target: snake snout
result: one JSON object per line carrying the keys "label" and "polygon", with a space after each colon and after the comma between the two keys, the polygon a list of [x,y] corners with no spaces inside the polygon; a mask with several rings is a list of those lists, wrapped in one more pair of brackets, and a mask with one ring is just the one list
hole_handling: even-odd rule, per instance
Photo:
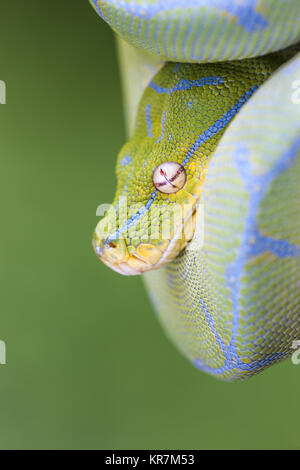
{"label": "snake snout", "polygon": [[100,240],[95,231],[93,243],[94,250],[101,261],[112,269],[117,272],[124,275],[138,275],[152,268],[151,264],[139,257],[133,254],[129,254],[125,241],[121,239],[110,241],[112,240]]}
{"label": "snake snout", "polygon": [[100,260],[109,267],[120,274],[127,275],[136,275],[144,273],[153,269],[157,269],[173,260],[185,247],[194,235],[196,219],[196,210],[178,225],[174,225],[171,235],[167,233],[168,236],[159,238],[141,237],[137,243],[132,243],[132,239],[127,239],[120,237],[116,239],[111,236],[111,233],[115,234],[115,231],[111,232],[107,229],[107,220],[103,219],[99,222],[94,232],[93,243],[94,250]]}
{"label": "snake snout", "polygon": [[[149,225],[145,222],[137,236],[130,236],[130,231],[121,231],[109,214],[99,221],[94,232],[93,243],[94,250],[101,261],[115,271],[124,275],[137,275],[153,269],[157,269],[173,260],[186,246],[189,241],[193,238],[196,225],[196,193],[195,187],[192,194],[186,191],[181,192],[181,198],[176,205],[168,206],[163,214],[160,218],[155,217],[155,211],[153,219],[149,219]],[[136,226],[132,226],[132,233],[137,235],[137,231]],[[185,204],[187,200],[190,204]]]}

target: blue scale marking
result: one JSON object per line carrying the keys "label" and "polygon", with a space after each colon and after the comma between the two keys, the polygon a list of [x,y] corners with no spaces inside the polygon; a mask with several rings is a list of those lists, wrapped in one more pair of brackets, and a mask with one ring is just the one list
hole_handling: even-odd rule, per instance
{"label": "blue scale marking", "polygon": [[279,258],[283,258],[287,256],[295,257],[300,254],[300,250],[298,246],[292,244],[285,240],[277,240],[272,237],[264,236],[260,234],[258,228],[254,226],[253,233],[253,237],[254,243],[249,248],[248,256],[256,256],[266,252],[270,252],[275,255]]}
{"label": "blue scale marking", "polygon": [[176,91],[190,90],[193,87],[198,87],[206,85],[217,85],[225,82],[223,77],[217,76],[210,76],[195,80],[189,80],[183,79],[178,82],[174,87],[168,88],[162,87],[156,84],[152,80],[148,86],[153,89],[158,93],[165,93],[170,94]]}
{"label": "blue scale marking", "polygon": [[[244,103],[251,97],[254,92],[258,87],[254,86],[247,91],[229,111],[227,111],[221,119],[219,119],[211,126],[200,136],[189,150],[186,157],[182,163],[182,166],[185,166],[198,148],[210,138],[221,130],[226,126],[239,110]],[[158,191],[155,189],[152,193],[149,200],[147,201],[146,205],[135,214],[122,226],[113,234],[107,239],[110,241],[117,239],[120,234],[125,232],[129,228],[138,223],[141,218],[150,208],[156,197]]]}
{"label": "blue scale marking", "polygon": [[[207,8],[208,10],[217,9],[220,13],[224,12],[236,18],[238,24],[248,31],[253,32],[259,31],[266,28],[269,24],[262,14],[256,11],[257,0],[249,0],[247,5],[239,0],[208,0],[189,0],[189,8]],[[132,2],[128,3],[121,0],[106,0],[106,4],[114,5],[123,10],[128,14],[134,17],[137,17],[143,20],[150,20],[155,16],[164,12],[168,12],[170,9],[183,8],[185,11],[187,7],[186,0],[164,0],[149,4],[148,1],[136,3]],[[103,12],[98,5],[96,0],[92,0],[92,2],[96,8],[100,16],[104,18]]]}
{"label": "blue scale marking", "polygon": [[123,166],[125,166],[131,163],[132,161],[131,157],[128,155],[127,155],[121,159],[120,164]]}
{"label": "blue scale marking", "polygon": [[101,17],[102,18],[106,21],[106,19],[104,15],[104,14],[100,8],[98,4],[98,0],[92,0],[92,4],[93,4],[97,12]]}
{"label": "blue scale marking", "polygon": [[152,133],[152,122],[150,114],[151,109],[151,105],[149,103],[146,108],[146,117],[147,129],[147,133],[148,137],[154,137]]}
{"label": "blue scale marking", "polygon": [[244,94],[242,96],[234,106],[228,111],[202,134],[199,137],[194,144],[189,150],[186,157],[182,163],[183,166],[185,166],[198,148],[210,138],[225,127],[235,115],[246,101],[251,97],[258,87],[257,86],[253,86]]}
{"label": "blue scale marking", "polygon": [[[210,330],[214,336],[217,343],[224,355],[225,356],[227,349],[227,348],[223,340],[220,336],[216,328],[215,323],[214,317],[210,314],[209,309],[203,297],[199,298],[201,309],[204,314],[206,318],[206,321],[210,329]],[[201,266],[201,268],[204,272],[206,278],[208,278],[208,274],[206,269],[205,266]],[[198,270],[198,266],[195,259],[195,255],[193,260],[196,270]],[[183,282],[183,280],[181,277],[181,282]]]}
{"label": "blue scale marking", "polygon": [[207,323],[212,333],[213,334],[218,345],[224,354],[226,354],[226,352],[227,348],[219,334],[216,328],[213,316],[211,315],[207,306],[206,303],[203,298],[199,298],[200,303],[202,312],[205,314],[206,320]]}
{"label": "blue scale marking", "polygon": [[[285,353],[281,352],[265,358],[261,360],[255,361],[249,364],[244,363],[239,359],[235,357],[235,363],[232,358],[228,357],[225,362],[223,366],[218,368],[214,368],[206,364],[199,359],[194,359],[194,365],[199,369],[205,372],[212,373],[216,375],[221,375],[227,372],[234,370],[252,371],[273,364],[275,360],[279,360],[283,357]],[[232,379],[241,375],[237,373],[236,375],[232,375]]]}
{"label": "blue scale marking", "polygon": [[128,228],[129,228],[136,224],[140,219],[150,208],[157,194],[157,189],[155,189],[151,195],[150,199],[148,201],[144,207],[140,209],[137,213],[130,217],[126,223],[111,236],[108,239],[108,241],[112,241],[117,239],[123,232],[128,230]]}
{"label": "blue scale marking", "polygon": [[[223,366],[219,368],[214,368],[209,366],[199,359],[194,359],[194,365],[201,370],[219,375],[234,369],[249,371],[257,369],[267,364],[271,364],[276,360],[284,356],[284,352],[278,353],[259,361],[254,361],[248,364],[243,363],[237,353],[236,340],[239,324],[239,304],[240,280],[244,266],[250,257],[268,250],[282,258],[299,256],[300,252],[300,248],[284,240],[277,240],[270,237],[263,236],[258,232],[256,221],[259,205],[273,180],[283,172],[290,168],[293,164],[297,156],[300,145],[300,138],[299,136],[287,152],[285,152],[272,169],[265,174],[254,179],[251,172],[248,152],[245,147],[239,146],[233,156],[233,160],[250,195],[249,208],[248,216],[246,220],[244,233],[236,261],[229,266],[227,270],[226,277],[232,300],[233,309],[232,330],[232,337],[225,357],[225,361]],[[255,240],[255,244],[251,243],[251,240]]]}
{"label": "blue scale marking", "polygon": [[130,172],[126,180],[124,188],[122,193],[122,197],[123,195],[124,197],[127,192],[127,190],[130,178],[132,176],[132,172]]}

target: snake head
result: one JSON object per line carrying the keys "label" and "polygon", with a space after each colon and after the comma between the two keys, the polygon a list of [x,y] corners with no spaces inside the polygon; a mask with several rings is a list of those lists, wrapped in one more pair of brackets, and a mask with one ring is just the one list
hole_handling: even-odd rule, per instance
{"label": "snake head", "polygon": [[[134,275],[158,268],[174,259],[185,247],[194,234],[196,219],[196,207],[205,173],[205,163],[207,159],[196,152],[186,164],[182,165],[186,156],[186,145],[179,139],[173,149],[169,148],[170,144],[169,139],[161,138],[161,116],[155,129],[154,123],[157,119],[154,114],[151,136],[143,126],[142,116],[146,114],[142,101],[137,129],[132,139],[122,148],[117,161],[117,189],[114,201],[96,227],[93,240],[94,249],[98,257],[107,265],[121,274]],[[172,129],[168,129],[168,106],[160,111],[164,116],[165,135],[169,135]]]}
{"label": "snake head", "polygon": [[98,257],[108,266],[119,273],[126,275],[137,275],[149,270],[158,268],[174,259],[192,237],[194,232],[196,216],[197,188],[200,182],[192,177],[188,177],[184,168],[177,162],[167,162],[161,157],[161,163],[157,165],[157,158],[151,158],[141,165],[139,155],[135,160],[128,155],[130,144],[122,150],[118,160],[117,172],[118,178],[118,187],[115,200],[97,226],[94,233],[93,242],[94,249]]}
{"label": "snake head", "polygon": [[216,117],[211,116],[210,99],[216,100],[218,85],[224,81],[220,78],[203,80],[199,75],[199,69],[190,65],[179,66],[169,63],[161,69],[146,89],[139,104],[134,135],[121,150],[117,160],[117,188],[114,201],[96,227],[93,239],[94,250],[99,258],[107,265],[117,272],[127,275],[134,275],[158,268],[171,261],[182,251],[193,236],[196,222],[196,209],[209,160],[218,140],[218,136],[212,136],[196,148],[195,144],[199,136],[207,130],[207,124],[202,117],[205,112],[209,123]]}
{"label": "snake head", "polygon": [[102,261],[116,271],[128,275],[139,274],[154,268],[158,268],[174,259],[192,238],[195,230],[196,210],[209,162],[226,127],[237,112],[257,88],[256,83],[263,80],[264,75],[258,65],[254,67],[245,61],[234,65],[228,64],[182,64],[166,63],[155,76],[146,89],[139,104],[134,134],[130,141],[124,145],[119,155],[117,163],[117,189],[114,202],[96,228],[93,243],[95,251]]}

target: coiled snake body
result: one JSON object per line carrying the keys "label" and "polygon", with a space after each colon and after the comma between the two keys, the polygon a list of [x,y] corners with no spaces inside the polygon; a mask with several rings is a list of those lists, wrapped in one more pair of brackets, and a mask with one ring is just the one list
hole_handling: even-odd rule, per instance
{"label": "coiled snake body", "polygon": [[[300,338],[300,222],[299,207],[300,185],[300,101],[297,89],[300,77],[300,58],[298,42],[300,38],[300,4],[294,1],[258,0],[231,1],[226,0],[92,0],[95,9],[124,40],[166,62],[147,86],[139,103],[133,136],[120,152],[117,165],[118,186],[114,203],[95,231],[93,244],[97,255],[113,269],[124,274],[144,274],[147,290],[167,332],[186,356],[200,369],[227,380],[236,380],[248,377],[293,354],[293,342]],[[173,217],[173,208],[187,206],[191,209],[181,221]],[[196,221],[201,203],[204,216],[199,225]],[[168,227],[167,236],[162,232],[166,220]],[[198,241],[204,233],[203,243]]]}

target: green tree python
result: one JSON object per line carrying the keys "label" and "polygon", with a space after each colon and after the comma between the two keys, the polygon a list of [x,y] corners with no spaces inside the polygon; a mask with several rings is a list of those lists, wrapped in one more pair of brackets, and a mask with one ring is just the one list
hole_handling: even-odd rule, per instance
{"label": "green tree python", "polygon": [[112,269],[126,275],[143,274],[147,290],[164,329],[180,350],[196,367],[217,377],[231,381],[247,378],[292,355],[294,345],[300,338],[300,56],[300,1],[290,0],[90,0],[95,9],[120,37],[121,60],[128,100],[126,106],[130,129],[130,139],[121,150],[117,160],[117,189],[114,201],[95,229],[93,244],[97,256]]}

